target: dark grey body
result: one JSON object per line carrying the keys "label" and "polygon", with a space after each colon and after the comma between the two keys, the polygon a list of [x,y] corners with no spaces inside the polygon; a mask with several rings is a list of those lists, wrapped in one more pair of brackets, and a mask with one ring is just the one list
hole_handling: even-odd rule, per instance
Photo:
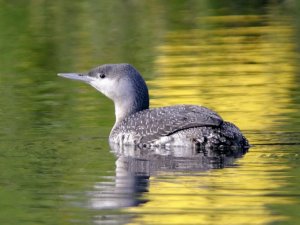
{"label": "dark grey body", "polygon": [[205,107],[192,105],[177,105],[165,107],[148,109],[133,114],[127,117],[115,126],[110,135],[110,141],[113,142],[125,144],[136,144],[143,147],[154,146],[195,146],[201,148],[219,148],[217,149],[228,147],[245,148],[245,149],[249,147],[247,140],[236,126],[231,123],[223,121],[223,119],[215,112]]}

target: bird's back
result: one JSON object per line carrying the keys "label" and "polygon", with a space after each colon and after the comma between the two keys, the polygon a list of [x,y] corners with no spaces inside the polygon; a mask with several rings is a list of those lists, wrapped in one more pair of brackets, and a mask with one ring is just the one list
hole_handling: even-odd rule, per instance
{"label": "bird's back", "polygon": [[114,142],[126,139],[125,142],[131,142],[148,143],[156,140],[190,128],[201,127],[219,127],[223,122],[222,118],[215,112],[205,107],[192,105],[176,105],[172,106],[149,109],[138,112],[127,117],[115,126],[111,133],[110,138]]}

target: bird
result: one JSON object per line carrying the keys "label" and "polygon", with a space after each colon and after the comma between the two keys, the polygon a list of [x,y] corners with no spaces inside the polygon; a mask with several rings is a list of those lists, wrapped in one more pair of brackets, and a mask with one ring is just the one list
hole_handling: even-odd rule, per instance
{"label": "bird", "polygon": [[248,141],[236,125],[230,122],[225,121],[214,111],[203,106],[183,104],[154,108],[149,108],[149,95],[148,88],[145,81],[137,69],[127,63],[122,63],[118,64],[106,64],[98,66],[85,73],[58,73],[58,76],[84,82],[90,85],[110,99],[114,102],[115,110],[115,123],[109,135],[109,142],[119,146],[126,145],[138,146],[142,148],[182,146],[185,147],[196,147],[199,149],[214,149],[237,148],[247,151],[250,146]]}

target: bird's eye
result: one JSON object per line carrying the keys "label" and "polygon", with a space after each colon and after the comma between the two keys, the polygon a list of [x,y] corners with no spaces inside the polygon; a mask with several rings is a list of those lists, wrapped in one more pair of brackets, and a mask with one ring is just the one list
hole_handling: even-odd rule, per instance
{"label": "bird's eye", "polygon": [[105,74],[103,73],[98,73],[98,77],[103,78],[101,79],[105,78]]}

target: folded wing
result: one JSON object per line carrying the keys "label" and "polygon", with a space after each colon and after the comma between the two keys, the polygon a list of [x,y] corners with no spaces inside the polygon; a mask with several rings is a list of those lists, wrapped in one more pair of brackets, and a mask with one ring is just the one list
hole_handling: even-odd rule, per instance
{"label": "folded wing", "polygon": [[141,136],[141,142],[145,143],[150,142],[163,136],[167,136],[177,132],[181,130],[190,128],[207,126],[211,126],[216,127],[220,126],[223,122],[222,118],[215,112],[205,107],[192,105],[177,105],[173,106],[155,108],[142,111],[129,116],[120,123],[118,127],[125,129],[124,132],[133,132],[140,136]]}

